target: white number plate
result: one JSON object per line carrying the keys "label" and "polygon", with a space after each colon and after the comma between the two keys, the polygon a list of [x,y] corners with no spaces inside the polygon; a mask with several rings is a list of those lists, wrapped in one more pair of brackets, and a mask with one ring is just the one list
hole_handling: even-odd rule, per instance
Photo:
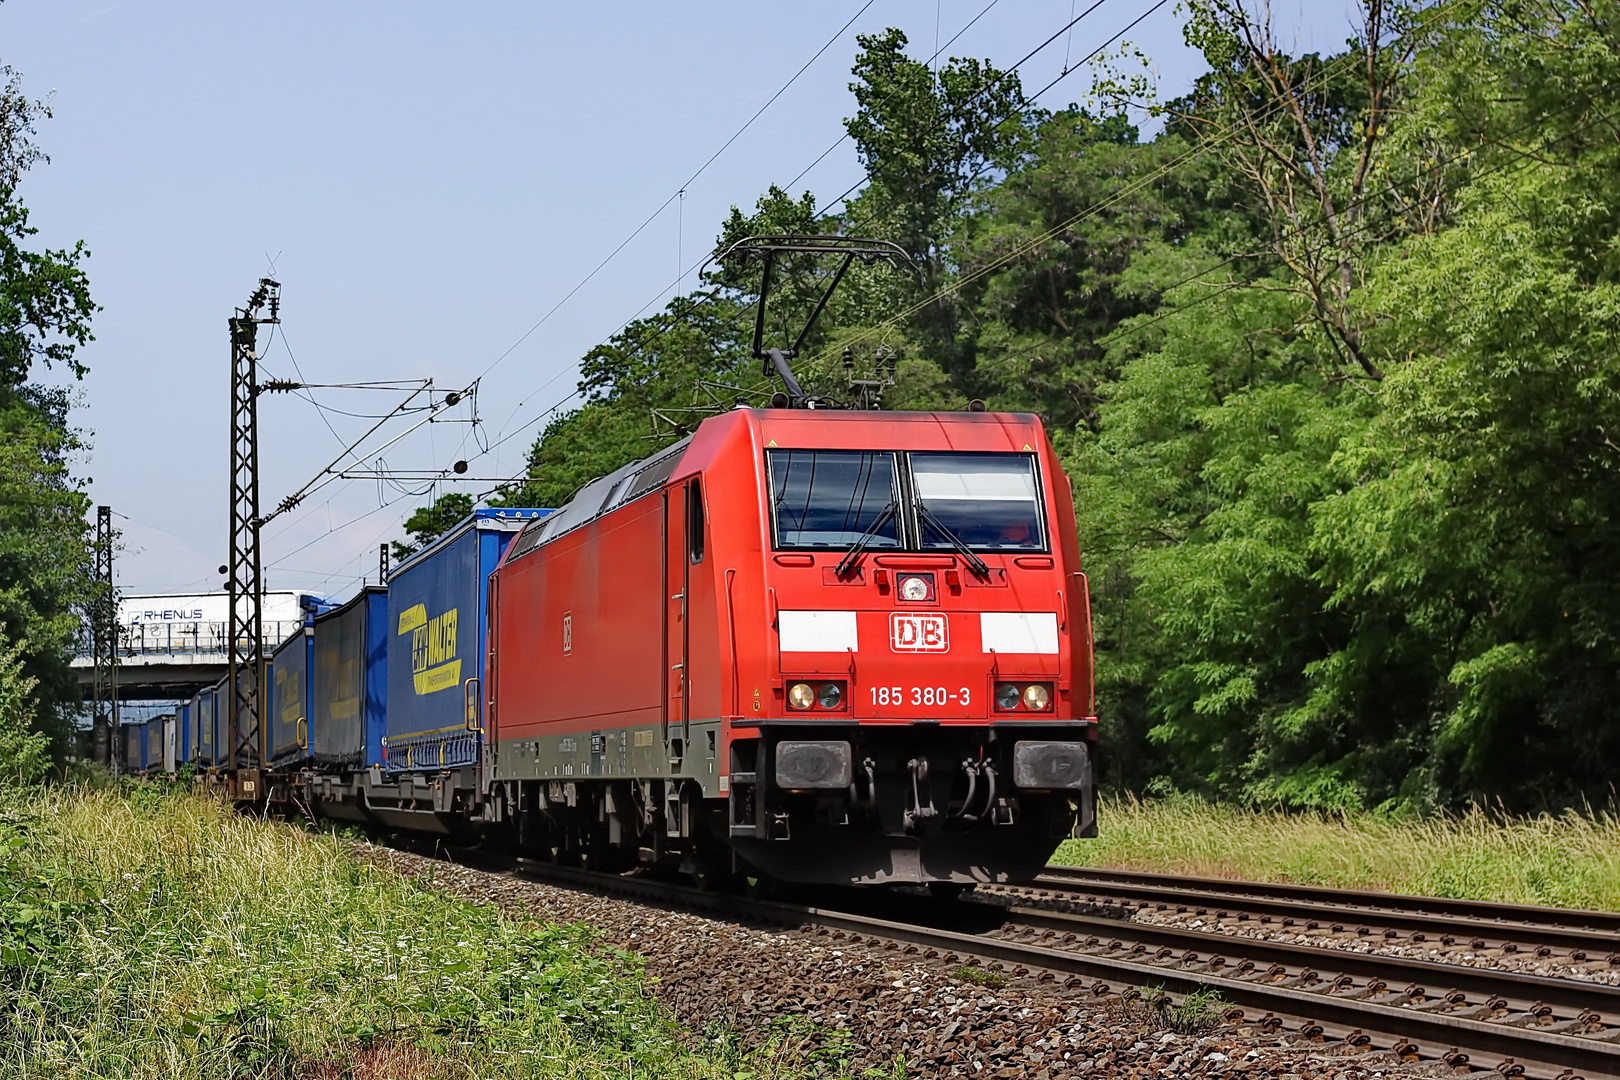
{"label": "white number plate", "polygon": [[953,705],[966,706],[971,704],[972,693],[969,687],[950,688],[943,686],[870,686],[871,704],[882,706],[938,706]]}

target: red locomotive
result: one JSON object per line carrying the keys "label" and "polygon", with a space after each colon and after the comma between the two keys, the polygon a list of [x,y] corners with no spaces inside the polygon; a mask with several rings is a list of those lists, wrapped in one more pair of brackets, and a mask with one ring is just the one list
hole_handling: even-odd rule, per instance
{"label": "red locomotive", "polygon": [[1092,650],[1086,577],[1081,572],[1069,484],[1036,416],[980,412],[916,413],[743,408],[705,420],[688,439],[586,486],[560,511],[526,525],[490,577],[486,704],[487,817],[514,823],[522,843],[600,865],[665,855],[701,874],[749,871],[793,882],[966,882],[1027,879],[1037,873],[1062,837],[1095,834]]}

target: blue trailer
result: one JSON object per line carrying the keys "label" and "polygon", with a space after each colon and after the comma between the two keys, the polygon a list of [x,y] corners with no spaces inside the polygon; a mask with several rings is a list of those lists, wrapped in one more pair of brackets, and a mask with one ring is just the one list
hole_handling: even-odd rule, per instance
{"label": "blue trailer", "polygon": [[386,733],[383,766],[391,773],[444,769],[478,764],[481,755],[482,703],[480,699],[487,630],[487,580],[507,543],[527,522],[551,512],[538,509],[481,509],[400,565],[390,574]]}
{"label": "blue trailer", "polygon": [[193,747],[192,724],[193,707],[196,701],[195,697],[177,706],[175,716],[175,762],[177,767],[191,761]]}
{"label": "blue trailer", "polygon": [[382,764],[385,732],[389,638],[388,590],[382,586],[367,586],[349,602],[314,619],[312,671],[313,699],[310,726],[311,753],[317,769],[342,771]]}
{"label": "blue trailer", "polygon": [[313,681],[311,677],[315,647],[313,617],[307,616],[303,631],[287,638],[272,656],[268,678],[268,706],[269,764],[275,769],[296,767],[306,762],[311,753],[310,721],[313,714]]}
{"label": "blue trailer", "polygon": [[133,775],[142,775],[162,771],[164,766],[163,753],[165,724],[169,717],[159,716],[123,726],[125,741],[124,767],[127,772]]}
{"label": "blue trailer", "polygon": [[165,774],[170,771],[169,748],[176,716],[172,713],[152,718],[147,721],[144,752],[144,761],[145,771],[150,774]]}

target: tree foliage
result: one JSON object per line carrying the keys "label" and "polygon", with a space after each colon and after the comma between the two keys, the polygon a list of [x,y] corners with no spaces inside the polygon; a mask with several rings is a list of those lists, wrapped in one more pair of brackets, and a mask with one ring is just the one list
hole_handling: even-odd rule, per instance
{"label": "tree foliage", "polygon": [[95,310],[81,263],[89,255],[81,242],[69,250],[35,250],[31,245],[36,232],[17,192],[23,174],[44,157],[33,141],[35,123],[50,114],[44,105],[23,95],[18,74],[0,66],[4,87],[0,92],[0,620],[11,640],[0,650],[5,714],[0,716],[0,757],[11,755],[11,769],[32,760],[31,730],[47,734],[58,754],[67,750],[78,693],[69,666],[95,586],[88,571],[89,502],[71,468],[83,445],[66,418],[71,401],[67,390],[30,383],[39,368],[63,367],[79,379],[86,373],[76,350],[90,340],[90,320]]}
{"label": "tree foliage", "polygon": [[36,730],[37,682],[25,673],[25,642],[8,640],[0,625],[0,786],[37,780],[48,770],[50,763],[50,739]]}

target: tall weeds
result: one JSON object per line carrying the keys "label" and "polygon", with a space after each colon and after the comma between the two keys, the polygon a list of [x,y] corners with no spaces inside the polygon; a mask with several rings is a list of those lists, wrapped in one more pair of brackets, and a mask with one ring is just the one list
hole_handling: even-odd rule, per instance
{"label": "tall weeds", "polygon": [[1066,841],[1053,861],[1082,865],[1219,877],[1242,878],[1554,906],[1620,910],[1620,818],[1612,811],[1519,817],[1476,810],[1460,815],[1411,818],[1362,813],[1332,814],[1283,812],[1218,804],[1179,795],[1168,799],[1111,798],[1099,808],[1099,839]]}
{"label": "tall weeds", "polygon": [[333,1078],[590,1077],[715,1075],[713,1064],[682,1049],[648,995],[632,959],[596,948],[586,927],[523,925],[354,861],[335,839],[240,816],[205,798],[148,787],[129,792],[80,790],[8,795],[0,823],[0,1075],[29,1078]]}

